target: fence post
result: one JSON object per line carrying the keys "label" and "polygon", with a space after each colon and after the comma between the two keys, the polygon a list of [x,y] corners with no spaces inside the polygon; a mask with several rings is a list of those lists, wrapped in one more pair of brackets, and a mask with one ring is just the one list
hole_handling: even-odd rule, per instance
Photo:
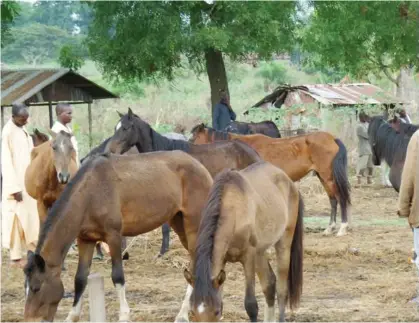
{"label": "fence post", "polygon": [[89,318],[90,322],[106,322],[105,296],[104,289],[104,278],[98,273],[93,273],[88,276],[89,303]]}

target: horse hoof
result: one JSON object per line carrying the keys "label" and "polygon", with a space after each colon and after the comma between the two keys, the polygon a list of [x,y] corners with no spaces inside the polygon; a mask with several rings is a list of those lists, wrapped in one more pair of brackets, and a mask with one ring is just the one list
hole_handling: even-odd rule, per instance
{"label": "horse hoof", "polygon": [[336,236],[338,237],[343,236],[348,234],[348,229],[347,224],[345,225],[346,224],[342,224],[339,231]]}
{"label": "horse hoof", "polygon": [[322,235],[325,236],[330,236],[332,234],[333,230],[331,227],[329,227],[324,230]]}
{"label": "horse hoof", "polygon": [[78,322],[80,318],[80,316],[72,314],[73,313],[69,313],[69,314],[66,319],[65,322]]}

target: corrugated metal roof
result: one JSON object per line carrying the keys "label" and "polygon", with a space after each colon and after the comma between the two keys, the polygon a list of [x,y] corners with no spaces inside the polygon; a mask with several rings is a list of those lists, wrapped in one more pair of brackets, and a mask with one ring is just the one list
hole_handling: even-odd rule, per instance
{"label": "corrugated metal roof", "polygon": [[42,97],[46,95],[42,91],[55,82],[59,81],[73,91],[58,91],[53,90],[48,93],[50,97],[48,101],[74,101],[76,96],[73,92],[81,91],[84,95],[94,99],[117,98],[119,97],[104,88],[75,72],[68,69],[21,69],[15,70],[2,68],[1,75],[1,105],[10,105],[14,103],[21,103],[31,99],[31,102],[41,103],[46,102]]}
{"label": "corrugated metal roof", "polygon": [[325,105],[355,105],[378,104],[402,104],[406,102],[386,92],[377,86],[367,83],[356,83],[352,84],[320,84],[312,85],[290,86],[286,85],[277,87],[272,93],[266,96],[260,101],[253,106],[258,107],[270,102],[277,107],[283,105],[289,107],[297,104],[312,103],[318,102]]}

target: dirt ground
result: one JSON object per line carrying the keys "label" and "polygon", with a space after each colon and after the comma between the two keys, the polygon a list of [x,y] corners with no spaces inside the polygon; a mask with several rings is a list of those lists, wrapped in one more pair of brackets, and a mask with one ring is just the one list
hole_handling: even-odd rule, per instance
{"label": "dirt ground", "polygon": [[[299,309],[292,313],[287,309],[287,321],[419,321],[418,305],[410,301],[415,295],[417,277],[414,266],[407,262],[413,245],[411,232],[405,219],[399,219],[396,214],[397,193],[391,188],[384,188],[377,184],[370,186],[352,187],[352,231],[346,237],[322,236],[321,231],[327,226],[330,209],[328,198],[316,178],[309,176],[300,183],[300,188],[304,195],[306,207],[304,248],[304,283],[302,301]],[[179,309],[184,296],[186,283],[183,277],[183,268],[188,262],[187,253],[181,246],[175,234],[171,234],[172,243],[170,251],[164,259],[155,260],[161,241],[160,228],[138,238],[130,251],[131,258],[125,264],[127,299],[131,308],[131,321],[173,321]],[[24,295],[22,270],[8,268],[8,254],[2,253],[1,307],[1,321],[21,321],[23,317]],[[224,321],[248,321],[244,306],[244,280],[241,266],[228,264],[226,285],[224,289]],[[108,257],[103,261],[94,261],[91,272],[99,272],[105,276],[105,290],[108,321],[118,321],[119,303],[110,277],[111,265]],[[77,264],[76,254],[67,256],[68,271],[62,275],[66,292],[73,292],[73,280]],[[55,321],[64,320],[70,310],[72,298],[65,298],[60,303]],[[259,320],[263,320],[263,296],[258,282]],[[85,293],[82,320],[88,321],[88,297]]]}

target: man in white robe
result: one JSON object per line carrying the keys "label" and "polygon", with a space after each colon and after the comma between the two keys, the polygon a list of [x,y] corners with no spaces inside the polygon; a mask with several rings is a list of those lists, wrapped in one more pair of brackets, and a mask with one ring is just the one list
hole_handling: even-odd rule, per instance
{"label": "man in white robe", "polygon": [[[63,131],[73,135],[72,129],[69,126],[72,120],[72,113],[73,109],[70,104],[62,103],[56,104],[56,114],[57,120],[51,129],[53,131],[56,133]],[[76,153],[77,166],[79,167],[80,165],[78,148],[78,144],[76,139],[74,135],[71,138],[72,143]]]}
{"label": "man in white robe", "polygon": [[25,265],[23,258],[25,250],[35,250],[39,232],[39,219],[36,200],[29,196],[26,190],[24,180],[26,170],[31,160],[31,151],[33,147],[33,142],[31,137],[25,127],[29,116],[28,108],[22,104],[15,104],[12,108],[12,118],[7,122],[2,131],[1,162],[1,169],[3,178],[2,187],[2,247],[10,250],[10,257],[12,265],[21,267]]}

